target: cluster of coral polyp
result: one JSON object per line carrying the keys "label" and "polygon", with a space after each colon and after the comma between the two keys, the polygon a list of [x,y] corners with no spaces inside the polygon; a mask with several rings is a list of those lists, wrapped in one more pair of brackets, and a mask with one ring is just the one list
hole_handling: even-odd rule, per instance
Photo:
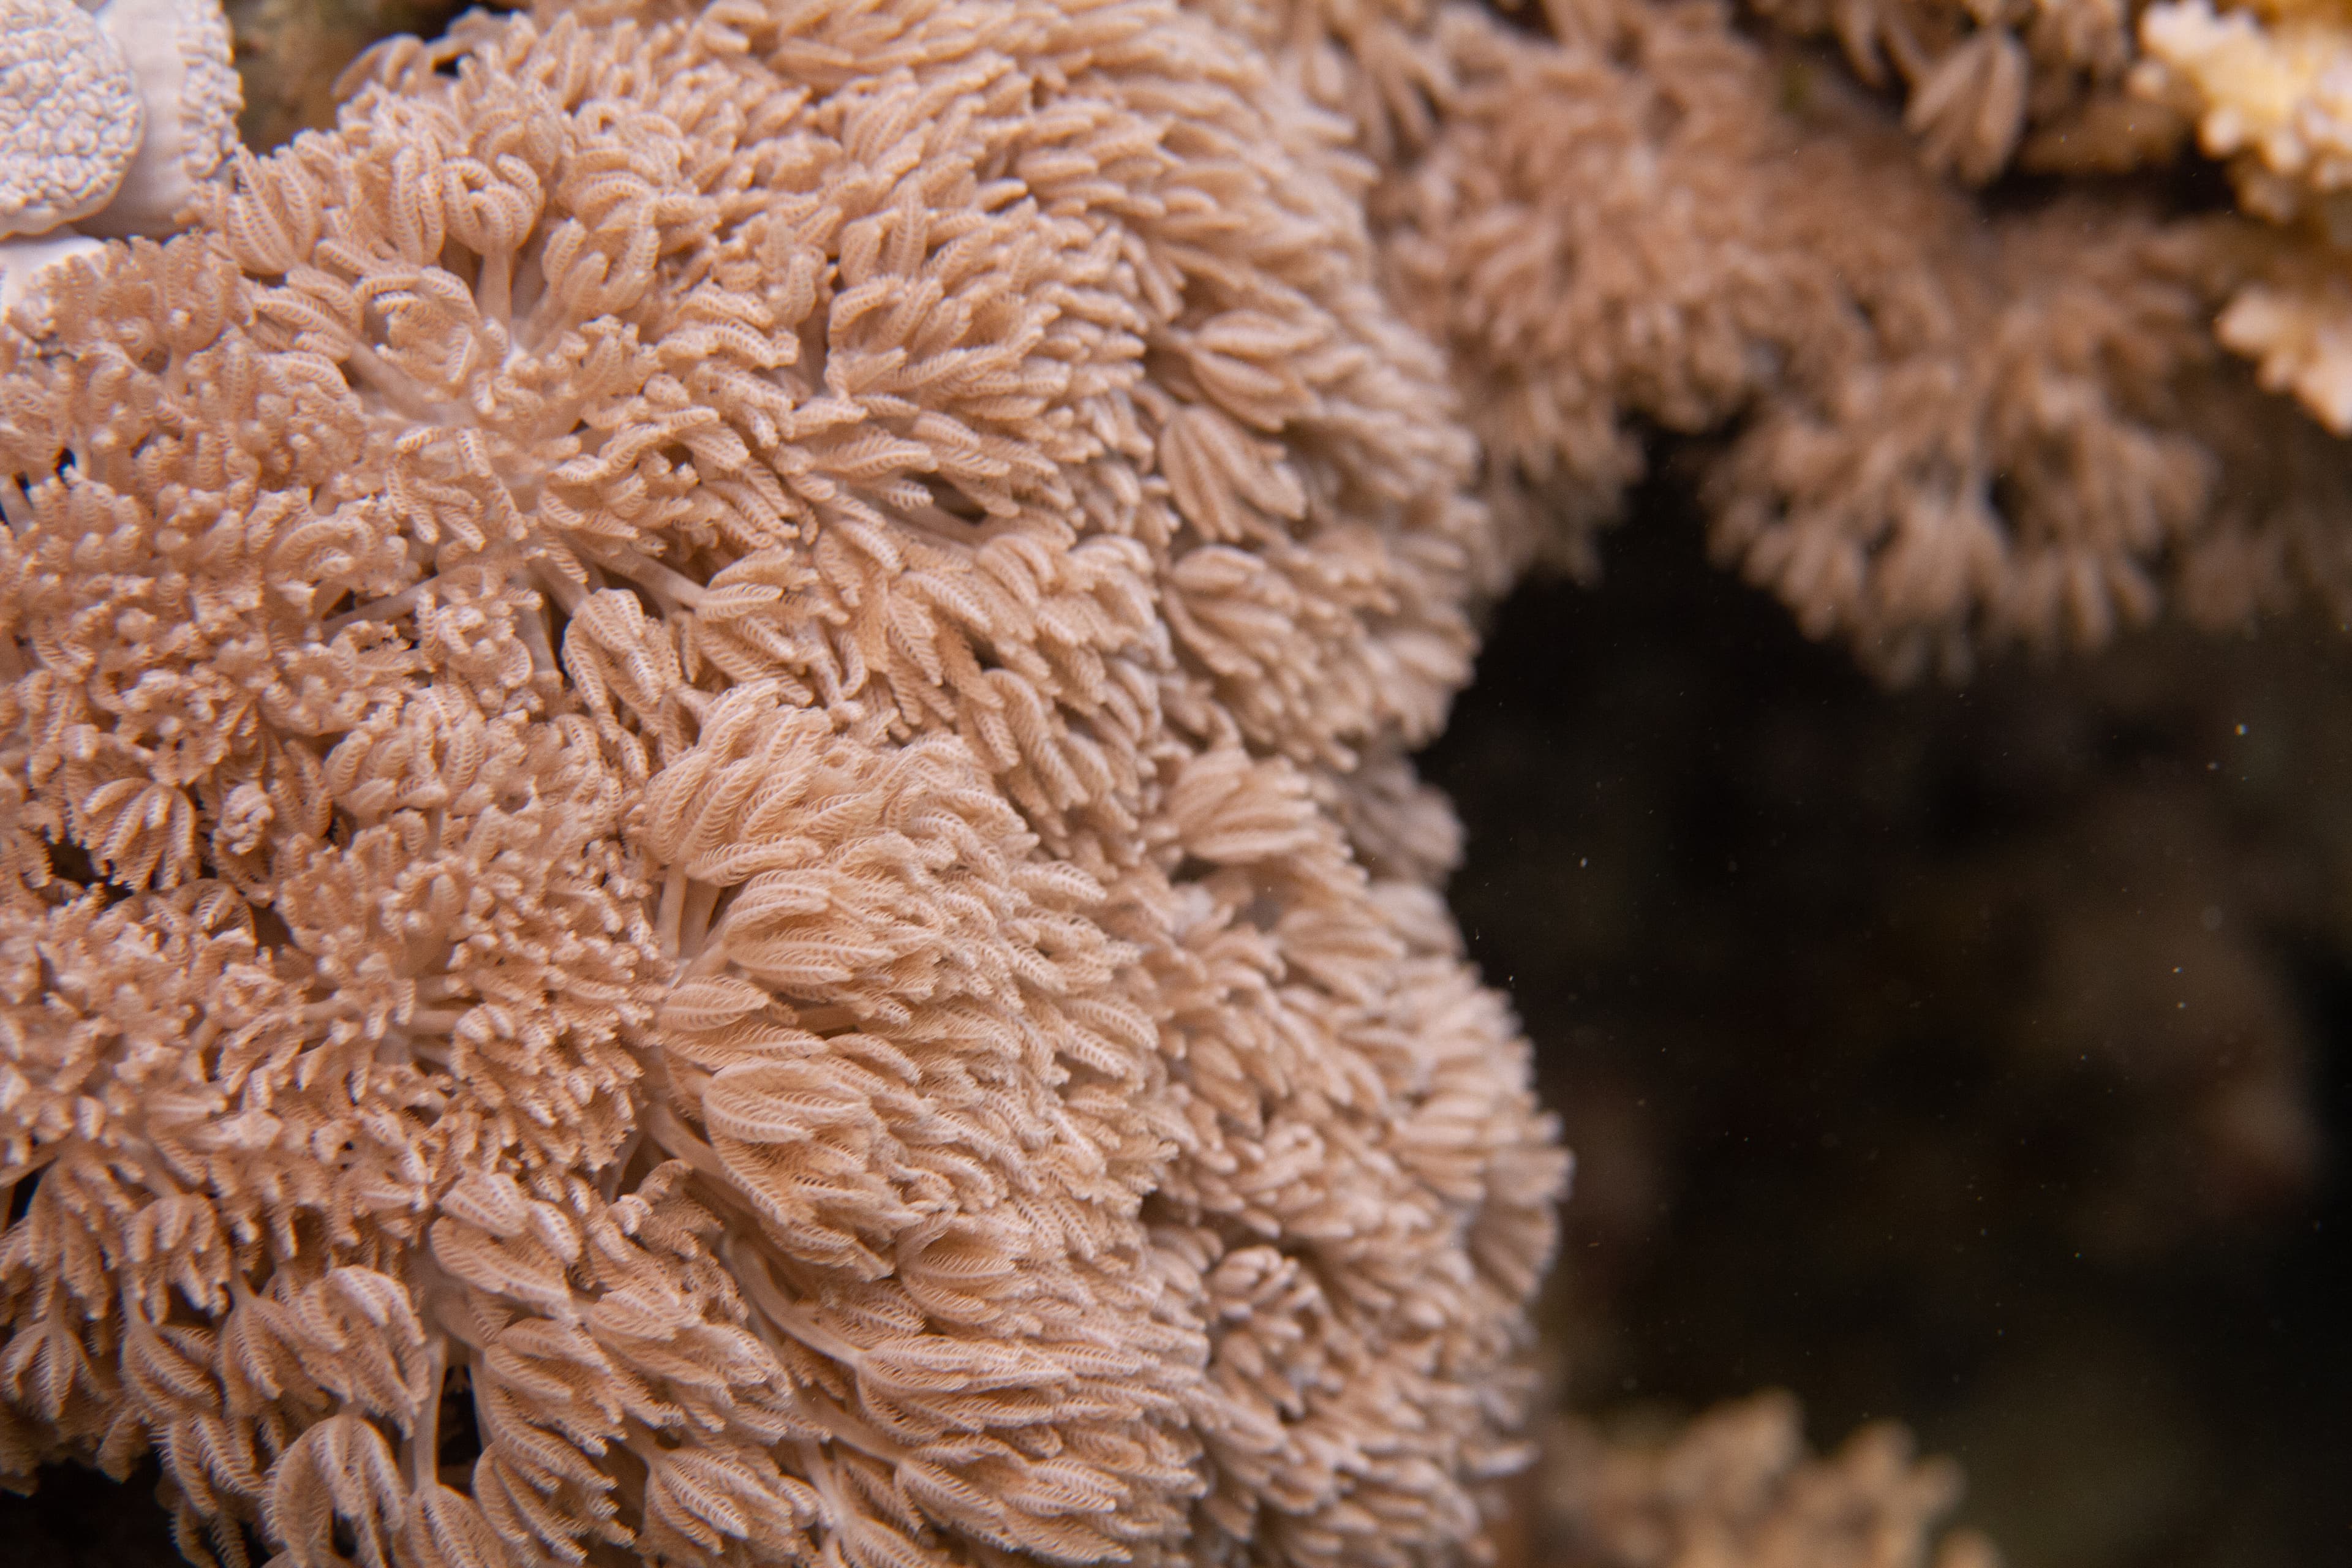
{"label": "cluster of coral polyp", "polygon": [[732,1],[471,21],[444,43],[388,47],[333,131],[240,167],[192,231],[61,266],[47,317],[0,329],[0,1470],[156,1453],[191,1555],[275,1549],[285,1563],[1436,1562],[1477,1531],[1482,1481],[1510,1465],[1517,1340],[1563,1170],[1504,1007],[1475,983],[1428,881],[1450,829],[1402,763],[1465,676],[1484,530],[1442,364],[1391,315],[1331,130],[1211,26],[1147,0],[812,5]]}

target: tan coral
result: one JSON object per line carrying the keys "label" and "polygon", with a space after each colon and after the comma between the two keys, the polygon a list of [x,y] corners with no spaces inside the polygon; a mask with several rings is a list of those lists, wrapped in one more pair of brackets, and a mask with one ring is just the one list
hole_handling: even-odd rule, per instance
{"label": "tan coral", "polygon": [[2269,23],[2244,9],[2218,12],[2204,0],[2184,0],[2150,7],[2139,26],[2146,58],[2134,73],[2134,86],[2147,100],[2172,104],[2194,117],[2204,151],[2232,162],[2242,202],[2250,211],[2279,222],[2315,209],[2340,223],[2345,187],[2352,184],[2352,36],[2336,15],[2292,10]]}
{"label": "tan coral", "polygon": [[2215,324],[2221,342],[2256,363],[2264,386],[2293,394],[2326,427],[2340,435],[2352,426],[2352,387],[2341,342],[2346,244],[2352,239],[2352,36],[2333,6],[2290,5],[2220,12],[2200,2],[2154,6],[2140,24],[2147,56],[2133,76],[2140,93],[2196,116],[2204,151],[2227,162],[2243,210],[2283,228],[2245,237],[2238,248],[2239,286]]}
{"label": "tan coral", "polygon": [[2255,362],[2264,386],[2293,393],[2326,427],[2339,435],[2352,432],[2352,272],[2343,253],[2328,244],[2312,244],[2290,249],[2281,245],[2266,257],[2255,279],[2242,286],[2216,321],[2216,334],[2226,346]]}

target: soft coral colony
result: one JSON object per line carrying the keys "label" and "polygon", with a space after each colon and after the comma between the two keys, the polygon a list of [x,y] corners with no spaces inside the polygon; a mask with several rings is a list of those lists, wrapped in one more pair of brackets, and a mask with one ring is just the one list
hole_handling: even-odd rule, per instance
{"label": "soft coral colony", "polygon": [[491,20],[383,51],[335,130],[236,165],[186,235],[74,259],[0,340],[1,724],[0,1169],[14,1216],[0,1245],[0,1469],[158,1454],[188,1553],[320,1563],[1439,1561],[1478,1531],[1481,1483],[1511,1465],[1520,1327],[1564,1170],[1506,1011],[1464,963],[1429,881],[1450,830],[1403,763],[1467,670],[1466,601],[1496,570],[1441,362],[1393,316],[1333,127],[1212,24],[1155,3],[724,4],[607,5]]}
{"label": "soft coral colony", "polygon": [[[1894,0],[1720,6],[1562,0],[1535,26],[1421,0],[593,2],[384,45],[331,131],[228,165],[176,239],[105,243],[47,226],[117,188],[69,135],[51,181],[8,186],[45,287],[0,328],[0,1474],[74,1457],[121,1472],[153,1449],[190,1555],[325,1563],[1441,1562],[1477,1538],[1528,1384],[1517,1356],[1564,1171],[1507,1013],[1463,963],[1437,894],[1454,829],[1407,762],[1468,672],[1474,607],[1538,549],[1583,565],[1658,427],[1691,433],[1719,552],[1886,673],[1959,667],[1989,643],[2093,644],[2170,600],[2213,625],[2310,593],[2351,611],[2341,203],[2332,12]],[[2245,216],[2193,216],[2102,171],[2163,165],[2192,125],[2231,167]],[[1836,34],[1857,74],[1908,93],[1902,120],[1774,34]],[[62,49],[105,64],[96,30],[66,0],[5,0]],[[2085,177],[1989,205],[1967,190],[2013,165]],[[1936,1488],[1890,1471],[1881,1500],[1907,1520]]]}

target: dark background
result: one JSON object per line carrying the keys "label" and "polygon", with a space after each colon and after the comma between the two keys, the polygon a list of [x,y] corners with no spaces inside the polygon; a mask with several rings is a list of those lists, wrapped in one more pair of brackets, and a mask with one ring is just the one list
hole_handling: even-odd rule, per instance
{"label": "dark background", "polygon": [[1449,894],[1475,959],[1516,999],[1580,1166],[1543,1326],[1557,1399],[1582,1412],[1685,1412],[1767,1385],[1798,1393],[1818,1447],[1892,1415],[1969,1472],[1962,1520],[1989,1532],[2015,1568],[2210,1568],[2352,1562],[2352,1369],[2342,1256],[2352,1224],[2352,639],[2332,626],[2275,621],[2240,639],[2141,635],[2095,658],[1996,659],[1965,686],[1881,690],[1839,648],[1806,643],[1777,604],[1712,567],[1671,460],[1608,543],[1601,585],[1528,584],[1500,608],[1471,688],[1423,769],[1458,802],[1469,845]]}

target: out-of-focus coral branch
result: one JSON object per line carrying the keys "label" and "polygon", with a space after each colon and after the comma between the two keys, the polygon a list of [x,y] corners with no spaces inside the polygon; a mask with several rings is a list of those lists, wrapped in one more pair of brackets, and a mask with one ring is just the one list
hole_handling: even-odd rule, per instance
{"label": "out-of-focus coral branch", "polygon": [[1949,1460],[1916,1460],[1905,1432],[1887,1423],[1856,1431],[1832,1456],[1814,1457],[1806,1448],[1795,1400],[1770,1393],[1714,1409],[1678,1430],[1605,1435],[1588,1422],[1561,1418],[1546,1432],[1545,1489],[1534,1561],[1588,1568],[1682,1568],[1701,1563],[1727,1568],[1995,1568],[2000,1557],[1980,1535],[1937,1528],[1960,1495],[1960,1473]]}
{"label": "out-of-focus coral branch", "polygon": [[[2289,414],[2223,348],[2260,354],[2263,384],[2332,407],[2331,256],[2283,244],[2274,231],[2218,216],[2184,219],[2126,193],[2087,192],[1993,210],[1925,163],[1896,120],[1813,54],[1759,45],[1716,5],[1559,6],[1547,40],[1463,6],[1419,15],[1433,71],[1422,120],[1394,113],[1359,141],[1383,166],[1370,200],[1401,304],[1448,353],[1487,454],[1487,494],[1505,521],[1507,557],[1546,553],[1589,573],[1593,537],[1641,467],[1644,431],[1659,427],[1717,438],[1707,463],[1718,553],[1785,598],[1811,635],[1845,637],[1885,675],[1963,670],[1984,645],[2095,646],[2174,600],[2210,625],[2306,593],[2337,607],[2348,590],[2332,519],[2350,498],[2334,437]],[[1352,13],[1300,5],[1258,32],[1347,39],[1368,25]],[[1390,103],[1398,94],[1377,57],[1328,95],[1334,108]]]}

